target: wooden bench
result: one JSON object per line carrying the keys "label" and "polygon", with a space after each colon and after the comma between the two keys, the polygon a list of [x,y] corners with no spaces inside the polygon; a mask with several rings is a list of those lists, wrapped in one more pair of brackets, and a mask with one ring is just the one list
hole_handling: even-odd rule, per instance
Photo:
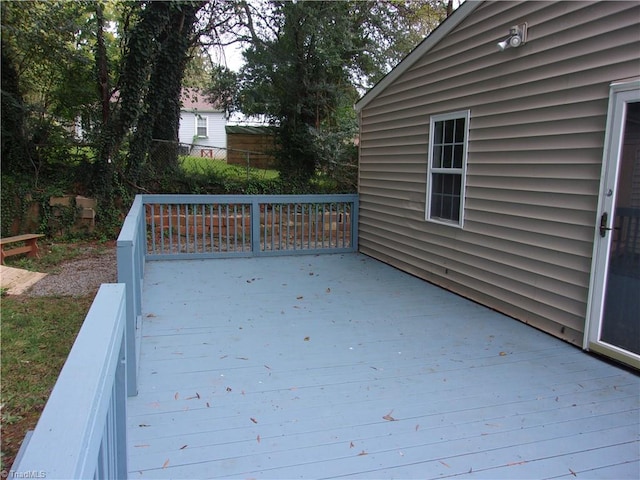
{"label": "wooden bench", "polygon": [[[45,236],[42,234],[24,234],[21,235],[3,238],[0,239],[0,256],[1,260],[0,263],[4,264],[6,257],[19,254],[26,253],[28,257],[39,257],[39,249],[37,243],[37,239]],[[15,243],[21,243],[24,245],[5,250],[5,245],[9,245]]]}

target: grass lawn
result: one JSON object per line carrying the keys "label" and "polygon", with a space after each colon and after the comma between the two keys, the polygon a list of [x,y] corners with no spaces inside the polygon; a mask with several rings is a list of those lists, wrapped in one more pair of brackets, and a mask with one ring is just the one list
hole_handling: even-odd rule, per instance
{"label": "grass lawn", "polygon": [[[199,175],[210,176],[234,182],[263,181],[270,181],[279,179],[278,170],[268,169],[247,168],[243,166],[226,164],[225,160],[220,160],[190,156],[181,157],[181,165],[185,172]],[[350,188],[344,186],[339,186],[337,180],[319,172],[318,172],[315,177],[311,179],[310,187],[313,193],[351,193],[356,191],[356,187]]]}
{"label": "grass lawn", "polygon": [[225,160],[218,160],[191,156],[181,157],[181,163],[182,167],[185,171],[190,173],[211,174],[230,179],[240,181],[247,180],[248,175],[249,179],[260,180],[273,180],[278,178],[278,172],[275,170],[270,170],[250,168],[247,173],[247,168],[243,166],[227,164]]}
{"label": "grass lawn", "polygon": [[[94,298],[93,294],[80,297],[30,297],[25,295],[11,296],[3,295],[0,301],[1,339],[0,353],[1,357],[1,387],[0,394],[2,435],[1,456],[2,463],[0,470],[8,470],[12,464],[26,432],[34,428],[71,348],[88,310]],[[61,263],[77,257],[82,254],[81,246],[74,244],[47,245],[43,242],[40,250],[48,252],[39,259],[31,259],[12,257],[6,263],[14,267],[53,273]]]}

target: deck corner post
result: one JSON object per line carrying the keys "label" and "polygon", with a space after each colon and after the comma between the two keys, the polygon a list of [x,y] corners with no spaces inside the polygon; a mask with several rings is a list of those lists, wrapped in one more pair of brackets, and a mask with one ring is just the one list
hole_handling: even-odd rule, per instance
{"label": "deck corner post", "polygon": [[146,225],[144,201],[142,196],[137,195],[124,223],[117,241],[117,262],[118,282],[125,284],[126,294],[125,356],[126,362],[126,378],[127,396],[137,396],[137,364],[136,335],[138,324],[138,319],[141,314],[142,279],[144,272],[144,257],[146,249]]}
{"label": "deck corner post", "polygon": [[352,250],[357,253],[359,249],[358,248],[358,232],[359,228],[358,224],[359,220],[359,196],[356,194],[353,199],[351,217],[351,234]]}
{"label": "deck corner post", "polygon": [[260,222],[261,218],[260,205],[260,198],[257,196],[251,196],[251,210],[250,214],[251,222],[251,251],[254,256],[260,253]]}

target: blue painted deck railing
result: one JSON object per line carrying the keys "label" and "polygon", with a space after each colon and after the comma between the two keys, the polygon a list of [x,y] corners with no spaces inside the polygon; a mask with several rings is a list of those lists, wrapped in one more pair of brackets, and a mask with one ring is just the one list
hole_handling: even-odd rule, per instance
{"label": "blue painted deck railing", "polygon": [[33,433],[26,438],[11,471],[7,473],[8,478],[50,478],[61,479],[106,478],[122,479],[127,477],[126,424],[125,344],[125,286],[120,284],[103,284],[92,305]]}
{"label": "blue painted deck railing", "polygon": [[126,341],[127,347],[127,386],[130,397],[137,394],[137,357],[141,315],[141,298],[145,264],[146,260],[226,257],[233,256],[280,255],[352,252],[357,250],[358,194],[334,195],[138,195],[128,213],[117,241],[118,281],[126,285],[127,307]]}
{"label": "blue painted deck railing", "polygon": [[358,196],[354,195],[246,195],[242,196],[178,195],[143,195],[142,200],[146,209],[148,244],[147,259],[170,258],[207,258],[237,256],[276,255],[353,251],[357,248],[357,224]]}
{"label": "blue painted deck railing", "polygon": [[126,378],[128,395],[134,397],[137,393],[137,353],[139,349],[137,345],[140,329],[142,307],[141,302],[144,271],[144,264],[146,257],[146,226],[145,211],[142,196],[137,196],[125,220],[117,241],[117,260],[118,282],[126,284],[126,325],[125,329],[126,347]]}
{"label": "blue painted deck railing", "polygon": [[252,196],[154,195],[138,195],[126,218],[117,241],[118,284],[102,285],[80,331],[33,435],[27,437],[11,472],[11,477],[84,478],[127,478],[126,446],[126,396],[137,395],[137,357],[142,308],[141,301],[145,261],[157,259],[211,258],[230,256],[301,254],[357,251],[358,195]]}

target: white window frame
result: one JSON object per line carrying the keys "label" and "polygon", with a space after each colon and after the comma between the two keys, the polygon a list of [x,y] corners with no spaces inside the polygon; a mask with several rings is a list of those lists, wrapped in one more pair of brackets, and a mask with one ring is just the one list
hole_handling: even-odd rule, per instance
{"label": "white window frame", "polygon": [[[208,138],[208,129],[208,117],[199,114],[195,114],[195,133],[197,138]],[[199,120],[204,120],[205,124],[204,126],[205,130],[205,135],[200,135],[199,132],[199,128],[201,128],[199,125]]]}
{"label": "white window frame", "polygon": [[[467,155],[469,131],[470,114],[470,110],[466,110],[442,114],[438,114],[430,116],[428,161],[427,178],[426,201],[425,220],[432,222],[462,228],[464,223],[464,210],[466,183]],[[459,209],[458,220],[453,220],[432,215],[431,211],[434,200],[434,176],[443,174],[460,176]],[[462,141],[458,141],[454,138],[452,142],[445,142],[444,138],[436,139],[435,134],[436,124],[439,122],[444,122],[448,120],[457,120],[463,118],[465,122],[464,129],[464,137]],[[434,147],[441,147],[443,152],[446,147],[451,147],[452,154],[456,147],[462,147],[461,167],[446,166],[434,166]]]}

